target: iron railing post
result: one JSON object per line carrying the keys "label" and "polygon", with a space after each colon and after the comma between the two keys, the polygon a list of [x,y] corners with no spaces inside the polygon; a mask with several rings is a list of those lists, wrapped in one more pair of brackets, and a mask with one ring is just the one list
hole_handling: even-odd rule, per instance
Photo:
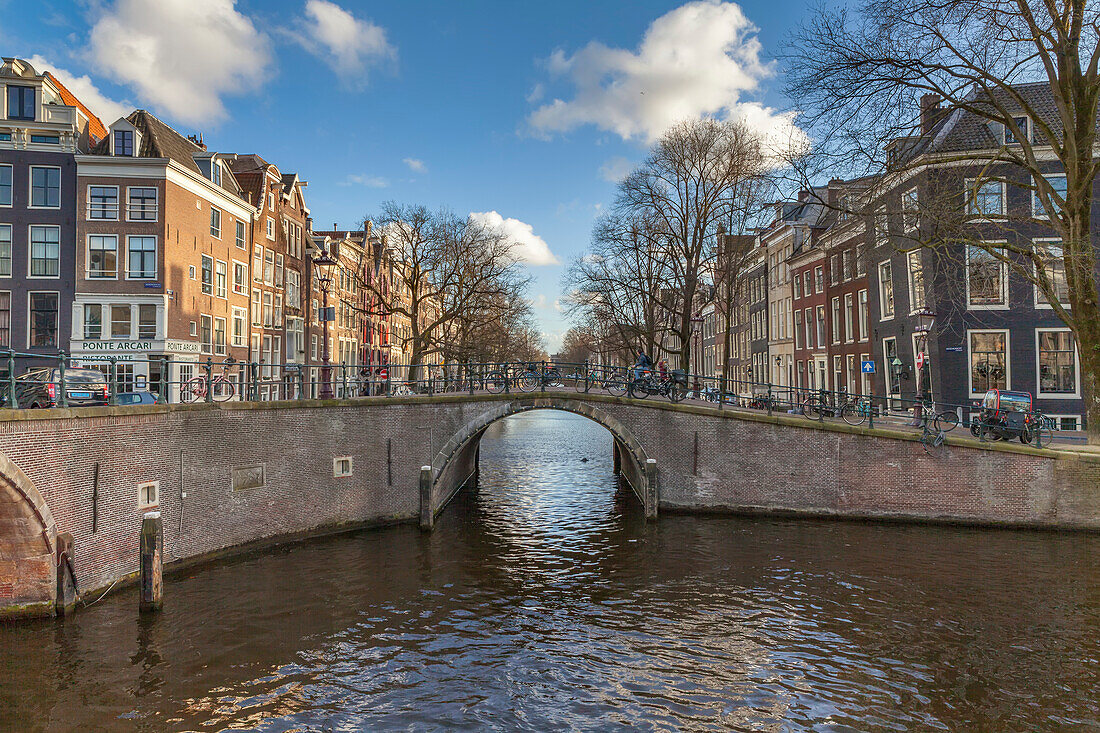
{"label": "iron railing post", "polygon": [[213,403],[213,392],[212,373],[213,363],[212,358],[208,357],[207,361],[204,367],[206,374],[205,402],[209,403]]}
{"label": "iron railing post", "polygon": [[117,405],[117,362],[115,356],[108,357],[108,385],[109,395],[108,404],[113,405]]}
{"label": "iron railing post", "polygon": [[502,372],[504,376],[504,391],[507,395],[510,391],[510,386],[511,376],[508,369],[508,365],[509,364],[505,363],[502,368]]}
{"label": "iron railing post", "polygon": [[306,398],[305,395],[305,370],[303,365],[298,365],[297,372],[298,392],[297,399],[301,400]]}
{"label": "iron railing post", "polygon": [[342,362],[341,365],[342,398],[346,399],[348,394],[347,389],[348,389],[347,372],[347,364]]}
{"label": "iron railing post", "polygon": [[66,352],[62,349],[59,353],[59,405],[62,407],[68,407],[65,373],[66,369]]}
{"label": "iron railing post", "polygon": [[468,382],[469,394],[473,396],[474,390],[474,376],[471,362],[468,360],[466,364],[466,377]]}
{"label": "iron railing post", "polygon": [[17,384],[15,374],[15,359],[13,350],[9,350],[7,359],[8,369],[9,396],[12,409],[19,409],[18,398],[16,392],[16,388]]}
{"label": "iron railing post", "polygon": [[586,359],[583,364],[585,385],[584,390],[585,393],[588,394],[590,390],[590,380],[589,365],[589,361]]}
{"label": "iron railing post", "polygon": [[767,386],[767,411],[769,416],[771,416],[773,411],[772,396],[772,386],[770,381]]}
{"label": "iron railing post", "polygon": [[868,424],[870,429],[874,429],[874,414],[875,410],[874,406],[873,395],[868,397]]}

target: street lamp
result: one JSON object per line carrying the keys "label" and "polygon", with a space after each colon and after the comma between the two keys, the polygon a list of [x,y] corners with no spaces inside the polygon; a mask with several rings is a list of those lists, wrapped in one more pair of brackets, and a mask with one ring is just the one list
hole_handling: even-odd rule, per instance
{"label": "street lamp", "polygon": [[322,357],[321,384],[319,396],[322,400],[334,397],[331,381],[331,371],[329,347],[328,322],[335,319],[331,317],[328,304],[328,290],[333,278],[333,271],[339,262],[330,256],[327,249],[323,249],[320,255],[312,260],[317,276],[318,284],[322,292],[322,300],[321,319],[323,332],[322,337]]}
{"label": "street lamp", "polygon": [[920,425],[924,401],[924,394],[927,389],[929,401],[932,397],[930,384],[926,384],[926,370],[930,371],[930,362],[927,354],[930,335],[936,314],[926,307],[924,307],[915,314],[917,321],[914,331],[919,345],[919,350],[915,356],[916,362],[916,384],[913,425]]}

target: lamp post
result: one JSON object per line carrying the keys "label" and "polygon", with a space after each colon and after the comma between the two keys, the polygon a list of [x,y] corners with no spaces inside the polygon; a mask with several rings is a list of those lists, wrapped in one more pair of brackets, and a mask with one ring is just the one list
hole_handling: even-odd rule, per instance
{"label": "lamp post", "polygon": [[[916,403],[914,407],[914,425],[919,425],[923,408],[924,395],[927,390],[929,400],[932,399],[930,379],[930,363],[927,352],[930,334],[935,320],[936,314],[926,307],[916,313],[917,323],[914,332],[917,336],[918,351],[914,358],[917,362],[916,369]],[[926,369],[929,373],[926,380]]]}
{"label": "lamp post", "polygon": [[317,276],[318,284],[322,292],[322,307],[321,312],[322,332],[322,356],[321,383],[319,394],[320,399],[328,399],[334,397],[331,381],[331,371],[329,347],[328,324],[329,320],[334,320],[330,316],[327,296],[334,268],[338,264],[336,260],[330,256],[327,250],[322,250],[321,254],[312,260]]}

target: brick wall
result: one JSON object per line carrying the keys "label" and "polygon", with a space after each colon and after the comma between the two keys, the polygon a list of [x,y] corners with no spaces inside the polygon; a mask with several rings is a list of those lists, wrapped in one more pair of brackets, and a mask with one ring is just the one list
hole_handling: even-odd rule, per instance
{"label": "brick wall", "polygon": [[[159,508],[164,519],[165,555],[168,562],[203,556],[252,541],[362,523],[415,520],[419,512],[419,468],[433,464],[437,476],[464,477],[471,465],[447,465],[450,454],[469,464],[473,452],[458,450],[452,439],[493,416],[531,408],[536,398],[491,397],[373,399],[327,403],[229,403],[218,405],[93,408],[51,412],[7,411],[0,415],[0,452],[25,473],[44,498],[59,532],[71,532],[75,539],[75,571],[83,593],[137,571],[137,547],[141,518],[138,485],[159,481]],[[651,402],[640,407],[610,396],[557,394],[554,403],[578,403],[639,443],[646,457],[657,460],[660,507],[665,510],[787,511],[814,514],[1100,529],[1100,459],[1003,445],[989,449],[960,438],[931,458],[910,435],[827,424],[823,428],[800,417],[721,413],[709,408]],[[334,477],[333,458],[352,457],[352,476]],[[97,462],[99,466],[95,525],[93,533],[93,485]]]}

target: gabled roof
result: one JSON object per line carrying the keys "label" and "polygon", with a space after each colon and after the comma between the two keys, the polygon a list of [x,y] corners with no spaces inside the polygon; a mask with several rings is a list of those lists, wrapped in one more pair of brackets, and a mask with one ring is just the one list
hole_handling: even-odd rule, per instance
{"label": "gabled roof", "polygon": [[[136,110],[125,119],[141,133],[141,144],[136,157],[155,158],[167,158],[197,174],[203,175],[193,157],[197,153],[203,153],[203,148],[185,137],[147,111],[143,110]],[[109,142],[106,138],[93,148],[92,153],[98,155],[109,155]]]}
{"label": "gabled roof", "polygon": [[66,105],[78,108],[88,120],[88,132],[94,144],[107,136],[107,130],[100,118],[93,113],[76,97],[62,83],[59,79],[47,70],[44,74],[56,87],[62,99]]}

